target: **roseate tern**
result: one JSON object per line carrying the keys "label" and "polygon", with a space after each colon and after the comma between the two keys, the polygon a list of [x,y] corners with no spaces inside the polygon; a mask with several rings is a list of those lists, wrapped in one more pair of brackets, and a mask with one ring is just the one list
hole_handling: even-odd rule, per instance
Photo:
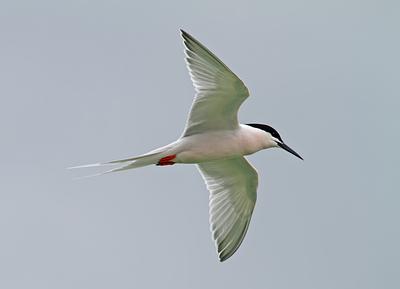
{"label": "roseate tern", "polygon": [[241,244],[247,231],[255,204],[258,181],[258,174],[254,167],[246,160],[245,156],[267,148],[279,147],[302,159],[300,155],[284,143],[278,132],[269,125],[255,123],[247,124],[239,124],[237,116],[239,107],[249,95],[249,91],[241,80],[218,58],[209,50],[185,31],[181,30],[185,50],[187,67],[196,92],[183,134],[177,141],[139,156],[102,163],[87,165],[78,167],[88,167],[106,165],[122,165],[101,174],[126,170],[154,164],[160,166],[172,165],[177,163],[196,164],[205,182],[210,193],[209,202],[210,226],[220,262],[224,261],[233,255]]}

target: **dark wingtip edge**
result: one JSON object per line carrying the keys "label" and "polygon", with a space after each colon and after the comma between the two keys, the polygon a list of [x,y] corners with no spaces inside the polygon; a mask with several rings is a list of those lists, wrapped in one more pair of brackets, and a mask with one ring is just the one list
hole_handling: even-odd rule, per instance
{"label": "dark wingtip edge", "polygon": [[181,29],[179,29],[180,32],[182,37],[186,37],[190,36],[185,30]]}

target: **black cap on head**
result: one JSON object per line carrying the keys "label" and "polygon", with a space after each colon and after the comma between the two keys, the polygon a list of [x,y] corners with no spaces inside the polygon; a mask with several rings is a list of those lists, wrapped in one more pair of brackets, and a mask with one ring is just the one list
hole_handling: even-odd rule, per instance
{"label": "black cap on head", "polygon": [[279,134],[275,129],[268,125],[262,124],[247,124],[245,125],[251,126],[258,129],[265,131],[269,133],[275,138],[279,140],[277,143],[278,146],[292,154],[299,158],[303,160],[303,158],[296,152],[283,142],[283,141]]}
{"label": "black cap on head", "polygon": [[246,125],[263,130],[270,133],[271,135],[282,142],[283,142],[279,134],[275,129],[268,125],[264,124],[255,124],[251,123],[253,124],[246,124]]}

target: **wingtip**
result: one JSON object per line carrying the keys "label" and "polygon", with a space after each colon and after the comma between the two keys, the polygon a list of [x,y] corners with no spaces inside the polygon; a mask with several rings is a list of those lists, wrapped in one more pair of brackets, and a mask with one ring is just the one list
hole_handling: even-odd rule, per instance
{"label": "wingtip", "polygon": [[218,258],[220,263],[221,263],[225,261],[231,257],[233,255],[219,255]]}
{"label": "wingtip", "polygon": [[219,262],[221,262],[221,263],[225,261],[231,257],[235,252],[237,250],[235,250],[232,252],[226,252],[223,250],[221,251],[217,251]]}
{"label": "wingtip", "polygon": [[183,29],[179,29],[181,34],[181,37],[185,40],[192,39],[193,37],[188,33],[184,30]]}
{"label": "wingtip", "polygon": [[182,29],[178,29],[180,30],[180,34],[183,40],[185,41],[188,37],[188,33]]}

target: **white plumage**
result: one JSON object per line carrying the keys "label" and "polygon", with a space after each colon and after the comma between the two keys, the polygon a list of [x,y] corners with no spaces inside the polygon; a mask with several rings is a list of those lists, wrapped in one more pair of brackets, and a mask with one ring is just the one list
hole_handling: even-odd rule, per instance
{"label": "white plumage", "polygon": [[184,41],[187,66],[196,92],[186,125],[182,135],[177,141],[140,156],[103,163],[81,166],[84,167],[121,164],[121,166],[107,171],[101,174],[126,170],[154,164],[162,166],[178,163],[192,163],[197,165],[210,193],[209,211],[210,215],[210,227],[220,261],[224,261],[236,252],[243,240],[248,228],[257,197],[258,176],[256,171],[244,156],[251,154],[263,149],[279,146],[300,158],[300,156],[283,142],[278,132],[270,126],[261,124],[239,124],[237,114],[239,107],[249,95],[248,90],[241,80],[220,60],[211,52],[199,42],[187,33],[181,30],[181,34]]}

